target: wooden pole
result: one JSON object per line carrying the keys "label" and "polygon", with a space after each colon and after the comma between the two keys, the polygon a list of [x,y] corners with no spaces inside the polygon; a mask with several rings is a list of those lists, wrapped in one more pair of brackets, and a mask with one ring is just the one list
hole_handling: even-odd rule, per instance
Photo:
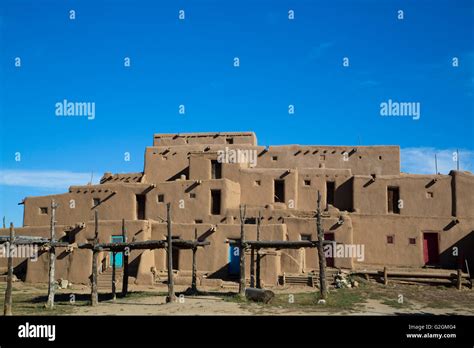
{"label": "wooden pole", "polygon": [[255,287],[255,255],[254,257],[255,251],[253,247],[251,247],[250,264],[250,287],[253,288]]}
{"label": "wooden pole", "polygon": [[[122,285],[122,296],[124,297],[127,295],[128,291],[128,276],[129,278],[128,262],[130,249],[126,249],[123,253],[123,268],[124,266]],[[127,242],[126,230],[125,225],[125,221],[126,220],[122,219],[122,237],[124,242]]]}
{"label": "wooden pole", "polygon": [[[194,247],[192,250],[192,282],[191,289],[193,293],[197,293],[197,272],[196,257],[197,247]],[[197,227],[195,230],[194,240],[197,242]]]}
{"label": "wooden pole", "polygon": [[[49,252],[49,276],[48,293],[48,297],[46,307],[50,309],[54,308],[55,284],[55,258],[56,260],[55,247],[52,245],[50,245]],[[50,242],[53,243],[55,242],[55,216],[57,206],[54,200],[51,200],[51,211],[50,234]]]}
{"label": "wooden pole", "polygon": [[168,293],[167,302],[170,303],[175,302],[174,283],[173,269],[172,256],[172,244],[171,217],[170,210],[171,208],[170,203],[167,203],[167,250],[168,272]]}
{"label": "wooden pole", "polygon": [[387,285],[388,283],[388,274],[387,267],[384,267],[383,274],[384,281],[384,285]]}
{"label": "wooden pole", "polygon": [[461,290],[462,286],[462,271],[461,269],[457,269],[457,289],[460,290]]}
{"label": "wooden pole", "polygon": [[112,300],[115,301],[116,299],[116,261],[115,263],[116,252],[112,252],[112,259],[113,257],[112,264]]}
{"label": "wooden pole", "polygon": [[96,209],[95,211],[95,232],[93,246],[92,272],[91,296],[91,305],[94,306],[98,305],[98,291],[97,287],[98,271],[98,255],[99,251],[95,248],[98,242],[98,213]]}
{"label": "wooden pole", "polygon": [[240,256],[240,276],[239,289],[239,293],[241,296],[245,296],[245,285],[246,287],[245,278],[245,235],[244,226],[246,210],[246,206],[244,206],[240,205],[240,214],[241,232],[239,256]]}
{"label": "wooden pole", "polygon": [[7,285],[5,293],[4,310],[4,316],[12,316],[12,293],[13,271],[13,261],[12,252],[14,245],[15,232],[14,230],[13,223],[10,223],[10,232],[8,248],[8,266]]}
{"label": "wooden pole", "polygon": [[323,245],[324,237],[324,233],[321,222],[321,212],[320,208],[321,202],[321,195],[318,189],[317,198],[317,211],[316,222],[318,241],[319,242],[317,248],[318,250],[319,268],[320,294],[322,299],[327,299],[326,276],[326,261],[324,253]]}
{"label": "wooden pole", "polygon": [[[261,288],[260,272],[261,272],[260,263],[260,249],[257,249],[256,254],[256,286],[257,288]],[[257,221],[257,241],[261,240],[260,239],[260,233],[261,217],[261,213],[259,210],[259,215]]]}

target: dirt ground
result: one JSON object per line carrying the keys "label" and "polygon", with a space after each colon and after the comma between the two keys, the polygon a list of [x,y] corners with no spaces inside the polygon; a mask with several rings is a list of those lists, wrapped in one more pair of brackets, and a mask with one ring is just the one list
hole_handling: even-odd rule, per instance
{"label": "dirt ground", "polygon": [[[71,289],[61,289],[57,291],[55,310],[49,310],[44,308],[48,288],[43,284],[28,284],[20,282],[14,283],[13,294],[13,315],[191,315],[386,315],[409,314],[441,314],[474,315],[474,291],[467,288],[458,291],[453,287],[425,285],[390,284],[386,286],[378,283],[361,281],[359,288],[331,290],[326,304],[318,304],[319,295],[316,289],[308,287],[281,287],[273,289],[276,297],[268,304],[263,304],[250,302],[235,295],[237,289],[200,289],[201,294],[193,296],[181,294],[187,288],[183,286],[176,286],[177,302],[166,304],[166,286],[131,286],[129,295],[125,298],[118,297],[114,302],[109,293],[100,293],[100,304],[95,307],[89,306],[90,290],[87,286],[75,286]],[[4,293],[5,283],[0,283],[0,293]],[[3,296],[1,296],[0,303],[3,307]]]}

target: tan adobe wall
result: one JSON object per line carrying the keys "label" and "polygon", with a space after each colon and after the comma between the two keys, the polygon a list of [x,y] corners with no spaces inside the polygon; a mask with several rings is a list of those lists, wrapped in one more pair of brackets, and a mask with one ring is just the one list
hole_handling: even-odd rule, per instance
{"label": "tan adobe wall", "polygon": [[251,132],[218,132],[214,133],[210,132],[208,133],[190,133],[168,134],[155,134],[154,137],[153,146],[168,146],[200,144],[241,144],[256,145],[257,142],[255,133]]}

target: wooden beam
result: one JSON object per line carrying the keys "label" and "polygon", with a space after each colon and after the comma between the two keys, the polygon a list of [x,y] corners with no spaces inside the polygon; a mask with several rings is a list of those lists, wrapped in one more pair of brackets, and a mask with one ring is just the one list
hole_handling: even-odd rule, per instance
{"label": "wooden beam", "polygon": [[[261,288],[260,271],[261,273],[260,262],[260,252],[258,248],[256,251],[256,286],[257,288]],[[260,241],[260,233],[261,217],[261,213],[259,210],[259,215],[257,221],[257,241]]]}
{"label": "wooden beam", "polygon": [[[193,293],[197,293],[197,272],[196,257],[197,247],[196,247],[192,249],[192,279],[191,290]],[[195,228],[194,240],[197,241],[197,228]]]}
{"label": "wooden beam", "polygon": [[239,253],[240,259],[240,276],[239,289],[239,293],[241,296],[245,296],[245,288],[246,284],[245,273],[245,234],[244,227],[246,211],[246,206],[244,205],[240,205],[240,222],[241,226],[240,243],[239,249],[240,255]]}
{"label": "wooden beam", "polygon": [[388,274],[387,267],[384,267],[383,272],[384,285],[387,285],[388,283]]}
{"label": "wooden beam", "polygon": [[253,288],[255,287],[255,249],[253,248],[251,248],[250,263],[250,287]]}
{"label": "wooden beam", "polygon": [[[123,263],[124,271],[123,269],[122,290],[122,296],[124,297],[127,295],[128,291],[128,287],[129,267],[128,269],[129,263],[129,255],[130,249],[126,248],[123,253]],[[122,234],[123,242],[127,242],[126,230],[125,225],[125,221],[126,220],[122,219]]]}
{"label": "wooden beam", "polygon": [[175,302],[174,283],[173,267],[172,258],[172,238],[171,223],[172,225],[171,216],[171,212],[170,214],[171,207],[170,203],[167,203],[167,250],[168,272],[168,291],[167,302],[170,303]]}
{"label": "wooden beam", "polygon": [[462,271],[461,269],[457,269],[457,279],[456,286],[458,290],[461,290],[462,286]]}
{"label": "wooden beam", "polygon": [[319,271],[320,293],[321,299],[327,299],[326,275],[326,261],[323,248],[324,233],[321,222],[321,195],[318,189],[317,196],[316,224],[318,242],[317,246],[319,263]]}
{"label": "wooden beam", "polygon": [[113,257],[112,264],[112,300],[115,301],[116,299],[116,261],[115,263],[116,252],[112,252],[112,259]]}
{"label": "wooden beam", "polygon": [[12,316],[12,293],[13,271],[13,261],[12,252],[14,245],[15,233],[13,223],[10,223],[10,232],[8,250],[8,263],[7,284],[5,293],[4,308],[4,316]]}
{"label": "wooden beam", "polygon": [[98,242],[98,213],[96,209],[95,212],[95,226],[94,243],[93,241],[94,248],[92,249],[93,253],[92,263],[91,296],[91,305],[94,306],[98,305],[98,290],[97,286],[98,274],[98,256],[99,250],[95,247]]}
{"label": "wooden beam", "polygon": [[[54,245],[50,245],[49,252],[49,274],[48,293],[48,297],[46,307],[50,309],[54,308],[55,284],[55,262],[56,258],[55,247]],[[51,202],[51,210],[50,233],[50,242],[53,243],[55,242],[55,226],[56,220],[55,222],[56,209],[57,205],[53,199]]]}

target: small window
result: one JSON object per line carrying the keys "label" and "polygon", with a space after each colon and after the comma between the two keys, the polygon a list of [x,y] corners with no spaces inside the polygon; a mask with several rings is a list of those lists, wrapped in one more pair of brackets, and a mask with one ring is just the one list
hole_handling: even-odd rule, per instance
{"label": "small window", "polygon": [[254,184],[256,185],[254,186],[261,186],[261,181],[260,180],[256,180]]}
{"label": "small window", "polygon": [[359,159],[362,159],[362,156],[359,156]]}
{"label": "small window", "polygon": [[278,160],[278,156],[272,156],[272,161],[277,161]]}
{"label": "small window", "polygon": [[301,240],[304,241],[311,241],[312,239],[312,238],[311,234],[301,234],[300,237]]}
{"label": "small window", "polygon": [[221,191],[219,190],[211,190],[211,214],[214,215],[220,215],[221,213]]}
{"label": "small window", "polygon": [[306,180],[308,179],[304,180],[304,185],[307,186],[311,186],[311,180]]}
{"label": "small window", "polygon": [[246,218],[244,221],[244,224],[256,224],[256,220],[257,221],[255,217],[248,217],[250,218]]}
{"label": "small window", "polygon": [[274,180],[274,202],[277,203],[284,203],[285,201],[285,194],[284,196],[285,191],[284,180]]}
{"label": "small window", "polygon": [[321,161],[325,161],[326,157],[325,155],[320,155],[320,159]]}
{"label": "small window", "polygon": [[203,222],[204,221],[200,219],[196,219],[198,220],[195,220],[195,224],[202,224]]}
{"label": "small window", "polygon": [[101,202],[100,198],[93,198],[93,207],[94,207],[98,206]]}
{"label": "small window", "polygon": [[430,198],[429,199],[434,197],[434,196],[433,192],[426,192],[426,198]]}
{"label": "small window", "polygon": [[400,214],[400,209],[399,205],[400,197],[399,188],[397,187],[389,187],[391,186],[387,187],[387,203],[388,213],[399,214]]}
{"label": "small window", "polygon": [[196,198],[196,193],[191,193],[190,192],[189,197],[192,199]]}
{"label": "small window", "polygon": [[49,214],[48,213],[48,208],[46,207],[42,207],[38,208],[40,209],[40,214],[45,215]]}
{"label": "small window", "polygon": [[394,236],[392,235],[388,236],[387,237],[387,244],[394,244]]}
{"label": "small window", "polygon": [[222,177],[222,164],[216,160],[211,160],[211,179],[221,179]]}
{"label": "small window", "polygon": [[416,245],[416,238],[409,238],[409,244],[412,245]]}
{"label": "small window", "polygon": [[382,156],[378,156],[379,160],[382,160]]}
{"label": "small window", "polygon": [[158,199],[158,203],[163,203],[164,201],[164,194],[158,194],[157,199]]}
{"label": "small window", "polygon": [[229,144],[234,144],[234,139],[232,138],[226,138],[226,143]]}

